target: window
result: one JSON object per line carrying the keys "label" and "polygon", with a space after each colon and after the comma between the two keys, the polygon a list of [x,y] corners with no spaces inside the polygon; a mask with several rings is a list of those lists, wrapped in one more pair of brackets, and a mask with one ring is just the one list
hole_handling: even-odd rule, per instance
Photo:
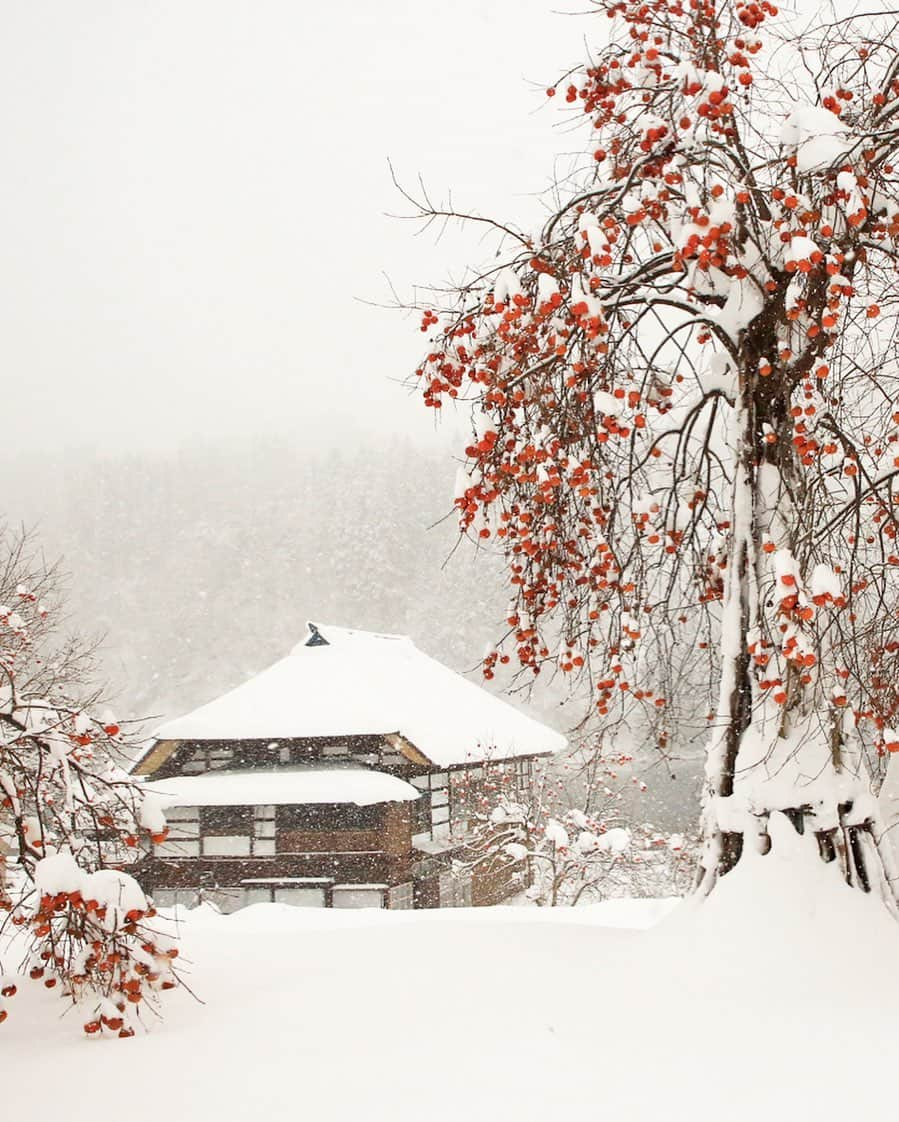
{"label": "window", "polygon": [[376,767],[381,763],[381,759],[377,753],[363,752],[354,752],[352,755],[353,762],[358,763],[364,766],[372,767]]}
{"label": "window", "polygon": [[153,852],[155,856],[166,858],[186,858],[199,857],[199,841],[185,838],[174,838],[169,836],[165,841],[154,845]]}
{"label": "window", "polygon": [[413,885],[411,881],[406,883],[389,888],[387,908],[391,909],[411,909],[413,906]]}
{"label": "window", "polygon": [[203,745],[198,745],[187,752],[180,769],[183,774],[197,774],[230,766],[234,760],[234,753],[233,748],[222,745],[213,746]]}
{"label": "window", "polygon": [[271,805],[259,805],[254,808],[254,827],[253,856],[274,856],[276,851],[275,840],[276,823],[275,816],[275,807]]}
{"label": "window", "polygon": [[203,838],[203,855],[211,857],[225,856],[232,857],[242,857],[250,855],[250,837],[246,835],[213,835]]}
{"label": "window", "polygon": [[385,902],[386,886],[349,885],[335,885],[332,891],[332,907],[337,908],[383,908]]}
{"label": "window", "polygon": [[423,792],[422,798],[410,806],[412,817],[412,832],[414,836],[426,834],[435,839],[448,837],[450,833],[450,823],[460,817],[463,797],[467,792],[468,784],[464,771],[450,772],[436,772],[414,777],[409,780],[416,788]]}
{"label": "window", "polygon": [[193,889],[183,890],[159,889],[152,893],[152,899],[155,906],[159,908],[170,908],[176,906],[191,908],[197,904],[197,894]]}
{"label": "window", "polygon": [[379,828],[383,821],[383,807],[379,805],[371,806],[357,806],[353,804],[305,804],[277,807],[277,831],[321,831],[370,830]]}
{"label": "window", "polygon": [[164,812],[166,820],[169,825],[186,820],[194,822],[198,819],[198,807],[172,807],[167,807]]}
{"label": "window", "polygon": [[153,845],[153,854],[158,857],[180,858],[199,857],[199,809],[195,807],[172,807],[165,810],[168,833],[164,842]]}
{"label": "window", "polygon": [[274,902],[306,907],[330,907],[329,897],[330,889],[333,882],[330,878],[298,878],[288,877],[283,879],[273,878],[249,878],[242,881],[241,885],[244,894],[243,903],[248,904],[263,902]]}
{"label": "window", "polygon": [[204,902],[212,903],[222,914],[229,914],[239,909],[243,903],[243,891],[237,887],[218,887],[213,889],[202,889],[199,894]]}
{"label": "window", "polygon": [[430,798],[423,796],[410,803],[412,822],[412,834],[415,835],[425,833],[430,834],[431,826],[431,813]]}
{"label": "window", "polygon": [[468,907],[472,906],[472,874],[470,870],[454,874],[454,895],[455,897],[454,906],[461,907]]}
{"label": "window", "polygon": [[312,887],[275,887],[273,894],[275,902],[307,907],[326,907],[325,889]]}
{"label": "window", "polygon": [[252,806],[223,806],[221,807],[200,807],[200,818],[203,855],[209,857],[244,857],[250,855],[254,816]]}
{"label": "window", "polygon": [[456,906],[455,887],[454,875],[451,871],[439,873],[438,883],[439,887],[439,907],[443,908]]}
{"label": "window", "polygon": [[169,830],[166,840],[153,848],[154,856],[167,858],[274,856],[276,852],[275,841],[275,807],[270,805],[230,807],[193,807],[171,808],[166,812]]}
{"label": "window", "polygon": [[445,800],[442,804],[435,802],[440,793],[434,792],[431,796],[432,803],[431,808],[431,816],[432,824],[435,828],[439,824],[449,823],[449,806]]}
{"label": "window", "polygon": [[[259,805],[254,808],[254,835],[257,842],[262,839],[269,840],[275,838],[275,807],[271,805]],[[268,852],[259,849],[257,844],[256,852]]]}
{"label": "window", "polygon": [[252,887],[243,889],[243,898],[242,905],[247,906],[258,903],[268,903],[272,901],[272,892],[270,888],[264,887]]}

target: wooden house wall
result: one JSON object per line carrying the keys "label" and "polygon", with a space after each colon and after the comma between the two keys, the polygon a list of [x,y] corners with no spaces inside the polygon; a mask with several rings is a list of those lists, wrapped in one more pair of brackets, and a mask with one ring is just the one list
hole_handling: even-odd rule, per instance
{"label": "wooden house wall", "polygon": [[[184,833],[185,822],[177,810],[171,812],[171,842],[143,861],[140,873],[147,890],[239,886],[241,881],[262,878],[327,878],[338,883],[381,883],[392,886],[414,882],[416,907],[436,907],[441,905],[441,877],[445,877],[453,855],[452,839],[464,836],[477,811],[483,811],[501,793],[511,798],[524,797],[533,779],[533,757],[441,769],[428,765],[414,748],[403,750],[402,738],[393,735],[240,742],[169,742],[143,760],[140,771],[157,779],[220,770],[269,769],[316,762],[356,762],[400,777],[423,791],[420,801],[384,805],[383,821],[371,829],[281,829],[274,808],[234,808],[235,825],[245,829],[248,809],[255,820],[245,853],[230,856],[209,854],[198,822],[193,837]],[[497,869],[474,875],[470,901],[475,904],[497,903],[518,887],[520,881],[507,870]],[[418,837],[446,845],[440,853],[424,854],[413,846]],[[218,830],[218,837],[228,837],[226,821]]]}
{"label": "wooden house wall", "polygon": [[298,878],[325,879],[340,884],[398,884],[407,882],[383,854],[350,853],[336,854],[292,855],[262,859],[245,859],[235,858],[183,860],[148,858],[135,872],[143,887],[151,894],[160,889],[240,888],[243,881],[260,879],[293,880]]}
{"label": "wooden house wall", "polygon": [[[243,880],[261,878],[327,877],[338,883],[383,883],[389,886],[408,882],[411,875],[411,817],[406,804],[387,804],[378,808],[380,823],[377,829],[315,830],[275,829],[270,852],[257,853],[258,838],[244,833],[249,810],[254,826],[259,826],[258,812],[263,808],[216,808],[222,817],[217,829],[227,832],[229,816],[231,833],[204,833],[200,818],[186,818],[182,815],[170,822],[170,838],[142,863],[139,874],[148,891],[206,886],[238,887]],[[209,843],[219,838],[245,837],[249,845],[246,856],[209,855]]]}
{"label": "wooden house wall", "polygon": [[177,776],[197,775],[217,770],[268,769],[295,766],[320,760],[326,762],[351,761],[384,769],[384,765],[402,765],[407,762],[400,752],[379,735],[340,737],[295,738],[237,741],[168,741],[157,744],[135,769],[136,774],[151,775],[157,780]]}

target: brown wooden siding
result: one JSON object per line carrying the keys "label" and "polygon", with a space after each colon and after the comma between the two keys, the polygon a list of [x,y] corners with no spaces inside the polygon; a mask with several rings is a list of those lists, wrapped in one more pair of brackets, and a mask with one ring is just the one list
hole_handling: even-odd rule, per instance
{"label": "brown wooden siding", "polygon": [[281,830],[276,833],[276,850],[278,854],[345,852],[358,852],[385,851],[385,836],[382,830],[360,831],[321,831]]}
{"label": "brown wooden siding", "polygon": [[147,754],[142,758],[134,769],[134,775],[147,776],[159,772],[172,755],[176,752],[180,742],[176,741],[158,741]]}
{"label": "brown wooden siding", "polygon": [[412,850],[412,834],[411,829],[412,817],[409,805],[405,803],[387,804],[383,837],[383,845],[385,852],[395,858],[402,858],[407,861],[411,860]]}
{"label": "brown wooden siding", "polygon": [[400,884],[409,881],[408,867],[393,861],[384,853],[357,854],[294,854],[272,858],[204,858],[185,860],[147,858],[134,872],[141,884],[150,894],[159,889],[237,888],[243,880],[265,878],[328,878],[337,883],[369,883]]}

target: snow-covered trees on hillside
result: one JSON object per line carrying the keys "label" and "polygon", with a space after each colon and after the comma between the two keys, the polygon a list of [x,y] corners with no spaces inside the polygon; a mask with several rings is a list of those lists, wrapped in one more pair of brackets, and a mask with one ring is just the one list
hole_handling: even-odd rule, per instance
{"label": "snow-covered trees on hillside", "polygon": [[259,671],[300,639],[307,619],[415,635],[420,644],[459,671],[471,669],[505,607],[497,581],[485,580],[483,567],[461,552],[443,569],[456,530],[451,519],[434,525],[446,512],[450,488],[440,470],[446,456],[395,440],[387,457],[375,440],[331,453],[271,441],[117,457],[87,462],[63,451],[18,466],[22,479],[5,506],[10,518],[41,525],[42,541],[51,556],[63,555],[70,574],[69,610],[79,631],[106,633],[97,657],[122,713],[158,719],[190,708]]}
{"label": "snow-covered trees on hillside", "polygon": [[[130,1036],[143,1007],[157,1008],[160,992],[177,984],[172,965],[178,949],[152,922],[155,912],[136,882],[123,868],[137,851],[141,833],[161,841],[166,829],[163,819],[146,814],[135,783],[124,769],[127,737],[104,708],[92,681],[92,648],[61,635],[58,575],[25,537],[0,534],[0,899],[0,956],[0,994],[4,1000],[16,994],[17,974],[25,974],[78,1003],[86,1032]],[[0,1003],[0,1021],[7,1018],[6,1002]]]}
{"label": "snow-covered trees on hillside", "polygon": [[[893,898],[892,875],[864,765],[864,746],[880,752],[899,746],[895,666],[899,645],[899,365],[897,359],[899,225],[899,53],[894,21],[850,18],[800,31],[765,0],[598,0],[591,57],[546,91],[589,128],[581,166],[556,187],[550,217],[535,235],[495,222],[500,249],[492,267],[423,307],[421,328],[430,340],[417,374],[426,405],[437,410],[456,399],[471,401],[474,427],[456,492],[462,530],[505,555],[513,597],[506,635],[484,662],[488,673],[502,663],[592,680],[596,716],[607,726],[641,715],[666,738],[676,680],[683,668],[713,657],[721,693],[710,722],[700,886],[706,891],[739,860],[744,847],[768,848],[768,815],[782,810],[800,831],[813,832],[824,860],[839,860],[847,880]],[[423,202],[422,218],[455,216]]]}

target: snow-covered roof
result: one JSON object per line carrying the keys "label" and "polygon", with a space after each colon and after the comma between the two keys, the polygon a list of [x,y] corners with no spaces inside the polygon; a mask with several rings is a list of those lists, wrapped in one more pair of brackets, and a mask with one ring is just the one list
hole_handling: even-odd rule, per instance
{"label": "snow-covered roof", "polygon": [[199,776],[175,777],[146,784],[144,789],[156,806],[221,806],[316,804],[325,803],[367,805],[388,802],[411,801],[419,797],[422,792],[400,778],[356,765],[332,765],[233,772],[213,771]]}
{"label": "snow-covered roof", "polygon": [[307,635],[288,656],[221,697],[155,730],[156,740],[246,740],[399,734],[437,766],[550,753],[563,749],[565,738],[421,652],[408,637],[382,634],[309,624]]}

